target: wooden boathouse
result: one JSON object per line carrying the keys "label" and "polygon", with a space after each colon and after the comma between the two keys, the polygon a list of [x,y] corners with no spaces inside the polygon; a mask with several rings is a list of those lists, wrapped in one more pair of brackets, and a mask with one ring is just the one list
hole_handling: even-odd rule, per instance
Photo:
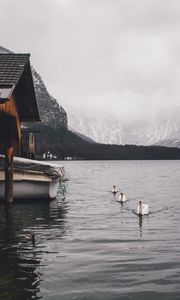
{"label": "wooden boathouse", "polygon": [[5,155],[5,197],[6,203],[13,203],[13,155],[20,156],[21,154],[21,122],[29,122],[40,121],[39,113],[35,93],[30,63],[30,54],[19,54],[10,53],[6,54],[0,54],[0,153]]}

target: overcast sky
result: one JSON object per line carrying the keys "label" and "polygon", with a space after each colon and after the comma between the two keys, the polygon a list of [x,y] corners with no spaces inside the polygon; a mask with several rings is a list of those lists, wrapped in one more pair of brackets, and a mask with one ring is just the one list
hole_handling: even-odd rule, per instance
{"label": "overcast sky", "polygon": [[180,93],[180,0],[15,0],[0,0],[0,44],[5,47],[15,52],[26,52],[31,53],[31,63],[41,76],[49,91],[65,108],[70,105],[81,106],[86,110],[88,106],[103,108],[127,118],[146,117],[149,113],[154,114],[154,112],[179,105]]}

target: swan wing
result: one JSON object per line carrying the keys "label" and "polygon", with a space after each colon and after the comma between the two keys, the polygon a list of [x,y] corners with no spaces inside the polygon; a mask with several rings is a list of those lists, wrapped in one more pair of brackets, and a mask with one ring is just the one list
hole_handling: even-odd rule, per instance
{"label": "swan wing", "polygon": [[123,196],[123,201],[124,203],[127,199],[125,193]]}
{"label": "swan wing", "polygon": [[125,194],[121,195],[119,195],[119,201],[121,202],[125,202],[127,200]]}
{"label": "swan wing", "polygon": [[146,204],[142,204],[142,208],[143,214],[147,215],[148,213],[149,215],[149,206]]}
{"label": "swan wing", "polygon": [[138,204],[136,211],[136,212],[139,216],[139,214],[146,215],[150,214],[149,213],[149,206],[146,204],[142,204],[142,208],[140,212],[140,205]]}

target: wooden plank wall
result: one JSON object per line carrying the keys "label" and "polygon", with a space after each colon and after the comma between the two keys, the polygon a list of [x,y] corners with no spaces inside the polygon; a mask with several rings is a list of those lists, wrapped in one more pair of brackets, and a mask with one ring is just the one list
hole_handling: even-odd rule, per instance
{"label": "wooden plank wall", "polygon": [[9,100],[2,104],[0,104],[0,112],[4,112],[5,114],[0,115],[0,137],[1,135],[0,140],[1,148],[5,146],[6,146],[7,143],[14,146],[14,150],[16,155],[18,155],[20,150],[21,135],[20,122],[17,108],[15,100],[12,96]]}

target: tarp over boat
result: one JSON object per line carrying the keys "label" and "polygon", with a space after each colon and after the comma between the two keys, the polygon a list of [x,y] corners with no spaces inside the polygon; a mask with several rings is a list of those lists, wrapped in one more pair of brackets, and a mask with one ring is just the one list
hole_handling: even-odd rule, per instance
{"label": "tarp over boat", "polygon": [[[64,167],[60,165],[49,162],[46,162],[34,160],[18,157],[14,157],[13,160],[13,166],[14,170],[24,171],[28,170],[29,171],[41,172],[53,178],[57,178],[58,177],[62,180],[64,179],[65,175]],[[0,170],[4,170],[5,159],[4,155],[0,155]]]}

